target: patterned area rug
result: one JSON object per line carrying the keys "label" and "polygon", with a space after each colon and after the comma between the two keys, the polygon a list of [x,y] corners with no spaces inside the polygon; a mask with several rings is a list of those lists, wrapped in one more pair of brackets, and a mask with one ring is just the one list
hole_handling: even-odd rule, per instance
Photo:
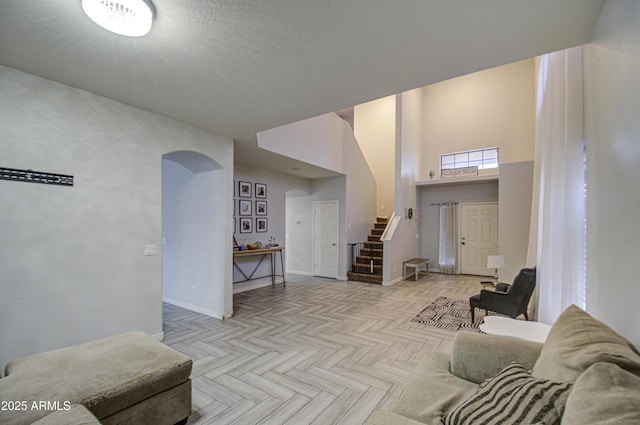
{"label": "patterned area rug", "polygon": [[480,332],[478,327],[484,316],[480,310],[476,310],[475,318],[476,322],[472,324],[470,310],[469,301],[465,299],[460,299],[445,297],[439,297],[411,321],[426,325],[454,331],[465,330],[476,332]]}

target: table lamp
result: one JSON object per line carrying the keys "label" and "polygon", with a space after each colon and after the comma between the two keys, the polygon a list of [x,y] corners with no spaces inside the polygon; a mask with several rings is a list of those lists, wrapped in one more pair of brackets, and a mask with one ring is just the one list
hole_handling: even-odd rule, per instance
{"label": "table lamp", "polygon": [[498,282],[498,269],[506,267],[505,266],[504,259],[502,255],[489,255],[487,259],[487,268],[491,268],[495,269],[495,274],[494,276],[496,285]]}

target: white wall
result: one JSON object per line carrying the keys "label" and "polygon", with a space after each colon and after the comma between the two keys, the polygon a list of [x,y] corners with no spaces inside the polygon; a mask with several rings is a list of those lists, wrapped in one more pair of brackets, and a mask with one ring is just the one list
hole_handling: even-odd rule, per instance
{"label": "white wall", "polygon": [[313,200],[310,194],[311,189],[307,192],[295,190],[288,191],[286,201],[286,234],[285,238],[286,248],[286,269],[288,273],[307,275],[313,275],[313,211],[312,206]]}
{"label": "white wall", "polygon": [[499,197],[499,252],[505,259],[505,268],[499,271],[501,281],[510,283],[522,268],[536,264],[526,265],[532,202],[533,174],[533,161],[500,164]]}
{"label": "white wall", "polygon": [[347,123],[333,113],[329,113],[257,133],[257,143],[260,148],[337,172],[343,172],[345,161],[342,150],[342,124]]}
{"label": "white wall", "polygon": [[376,219],[376,206],[377,188],[375,179],[362,151],[361,146],[356,142],[351,126],[344,120],[341,124],[343,156],[345,160],[344,172],[346,176],[345,182],[346,188],[344,209],[345,207],[346,235],[345,243],[354,243],[366,241]]}
{"label": "white wall", "polygon": [[[248,244],[260,241],[265,246],[269,241],[269,237],[274,237],[278,244],[285,247],[285,272],[290,261],[296,262],[294,250],[290,249],[286,234],[286,212],[287,206],[286,193],[292,190],[307,193],[311,192],[311,184],[309,180],[246,165],[236,163],[234,172],[235,180],[235,222],[234,234],[238,244]],[[252,204],[252,213],[251,218],[253,225],[253,233],[240,233],[239,200],[250,200]],[[233,284],[234,293],[271,285],[271,277]],[[245,257],[235,259],[245,273],[250,273],[260,259],[255,257]],[[252,184],[252,198],[243,198],[238,196],[238,184],[241,180]],[[258,216],[255,212],[255,204],[256,200],[267,201],[267,216]],[[267,184],[267,199],[255,197],[255,183]],[[256,232],[256,225],[255,221],[257,217],[267,218],[268,232]],[[256,272],[255,277],[270,275],[270,264],[266,259]],[[244,280],[243,276],[234,268],[234,281]],[[280,254],[275,256],[277,261],[277,273],[281,273]]]}
{"label": "white wall", "polygon": [[[213,159],[224,168],[224,199],[231,200],[233,141],[192,127],[76,89],[4,67],[0,67],[0,154],[2,166],[75,175],[75,185],[71,187],[0,181],[0,201],[2,205],[0,263],[0,344],[5,362],[24,355],[77,343],[138,328],[152,335],[162,336],[161,246],[161,166],[163,153],[184,150],[199,152]],[[219,242],[218,255],[226,256],[218,273],[226,279],[231,277],[231,234],[227,232]],[[232,311],[232,295],[226,292],[220,295],[225,310]],[[155,243],[158,251],[156,256],[144,256],[144,246]],[[225,210],[231,207],[225,200],[220,207]]]}
{"label": "white wall", "polygon": [[[396,97],[396,135],[395,174],[395,201],[394,212],[401,217],[392,240],[385,243],[385,252],[390,253],[384,257],[385,264],[383,284],[387,285],[392,284],[402,279],[402,262],[418,256],[419,230],[418,216],[419,212],[417,196],[416,182],[420,173],[420,164],[422,141],[423,106],[421,89],[405,92]],[[411,207],[415,212],[412,219],[407,218],[407,212]]]}
{"label": "white wall", "polygon": [[640,257],[640,227],[637,222],[640,209],[640,119],[640,25],[640,4],[634,0],[621,1],[606,1],[593,33],[593,42],[585,48],[584,68],[587,151],[587,220],[588,226],[587,249],[587,311],[608,324],[640,347],[640,310],[637,305],[640,298],[637,261]]}
{"label": "white wall", "polygon": [[377,204],[376,215],[390,217],[393,211],[395,200],[395,192],[396,122],[396,96],[391,96],[354,106],[354,135],[374,176],[377,187]]}
{"label": "white wall", "polygon": [[420,180],[428,180],[429,170],[434,170],[436,174],[435,180],[439,178],[441,154],[484,148],[499,147],[500,163],[528,161],[533,160],[534,154],[535,119],[535,70],[533,58],[479,72],[427,86],[423,89],[424,95],[424,146]]}

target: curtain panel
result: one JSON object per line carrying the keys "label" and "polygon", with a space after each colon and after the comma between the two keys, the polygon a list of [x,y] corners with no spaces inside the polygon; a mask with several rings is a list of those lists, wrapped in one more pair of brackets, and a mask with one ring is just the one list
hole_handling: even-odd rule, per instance
{"label": "curtain panel", "polygon": [[439,247],[439,269],[441,273],[448,274],[455,274],[457,269],[456,241],[457,237],[456,214],[457,209],[455,204],[440,204]]}
{"label": "curtain panel", "polygon": [[547,323],[553,323],[563,310],[573,303],[585,309],[586,301],[586,232],[585,143],[583,127],[582,60],[582,47],[544,55],[539,62],[535,146],[534,185],[532,204],[532,215],[527,266],[537,265],[537,320]]}

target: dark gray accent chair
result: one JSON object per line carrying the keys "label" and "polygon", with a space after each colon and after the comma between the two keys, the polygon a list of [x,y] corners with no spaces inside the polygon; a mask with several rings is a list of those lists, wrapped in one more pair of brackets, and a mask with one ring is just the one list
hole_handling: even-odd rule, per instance
{"label": "dark gray accent chair", "polygon": [[495,291],[482,289],[479,294],[473,296],[469,298],[471,313],[471,323],[475,322],[475,308],[485,309],[485,312],[491,311],[514,318],[522,314],[528,321],[527,307],[536,285],[536,268],[522,268],[511,285],[504,283],[497,283]]}

